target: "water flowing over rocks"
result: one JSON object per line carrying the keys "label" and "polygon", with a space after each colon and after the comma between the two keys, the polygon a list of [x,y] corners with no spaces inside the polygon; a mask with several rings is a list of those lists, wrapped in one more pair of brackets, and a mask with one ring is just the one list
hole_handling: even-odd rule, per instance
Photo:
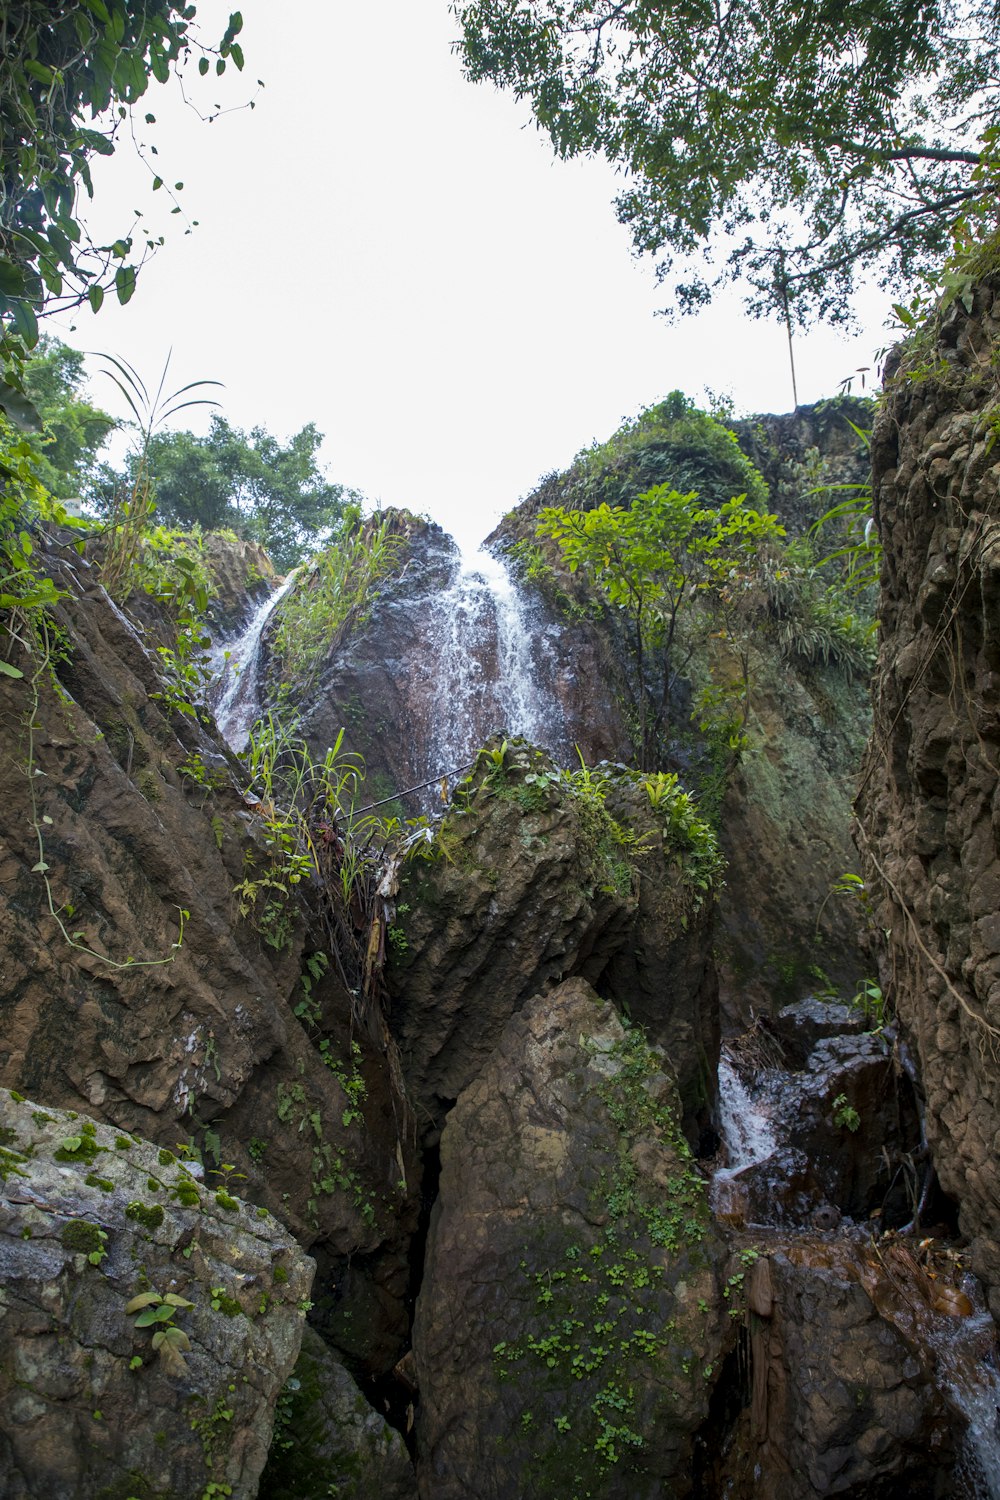
{"label": "water flowing over rocks", "polygon": [[[6,1500],[215,1493],[253,1495],[266,1457],[274,1401],[298,1354],[314,1266],[287,1231],[268,1214],[200,1181],[174,1154],[73,1112],[55,1110],[0,1090],[0,1491]],[[134,1296],[158,1293],[151,1304],[170,1313],[166,1321],[143,1324],[143,1311],[126,1311]]]}
{"label": "water flowing over rocks", "polygon": [[995,358],[1000,334],[1000,286],[995,275],[977,288],[970,312],[960,299],[894,363],[872,442],[875,513],[884,547],[881,649],[874,693],[875,723],[861,784],[858,841],[877,928],[889,931],[880,964],[882,985],[891,995],[926,1098],[927,1134],[942,1187],[958,1202],[961,1227],[971,1239],[975,1266],[991,1287],[991,1308],[1000,1315],[1000,1069],[1000,855],[997,838],[1000,658],[999,450],[992,424],[997,398]]}
{"label": "water flowing over rocks", "polygon": [[[523,735],[550,751],[561,764],[575,763],[576,741],[590,764],[620,749],[619,710],[593,665],[600,645],[590,634],[585,651],[575,650],[556,615],[517,591],[504,564],[488,552],[464,559],[451,539],[435,524],[403,515],[407,547],[398,575],[382,584],[369,616],[321,664],[302,717],[301,732],[320,755],[346,725],[348,747],[362,754],[368,770],[367,789],[374,797],[389,798],[436,777],[452,778],[469,764],[482,744],[495,733]],[[434,800],[427,788],[400,804],[408,815]],[[270,692],[277,688],[280,663],[271,662]]]}

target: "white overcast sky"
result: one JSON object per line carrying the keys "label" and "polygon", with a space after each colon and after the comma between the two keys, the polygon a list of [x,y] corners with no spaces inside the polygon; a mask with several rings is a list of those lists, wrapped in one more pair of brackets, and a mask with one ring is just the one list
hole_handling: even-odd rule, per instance
{"label": "white overcast sky", "polygon": [[[740,413],[787,410],[792,406],[786,338],[781,325],[748,320],[735,294],[697,318],[673,324],[654,314],[667,300],[649,265],[635,261],[612,206],[618,178],[602,161],[557,162],[523,107],[487,86],[467,84],[450,46],[456,30],[446,0],[287,0],[243,0],[245,73],[220,80],[190,78],[188,92],[204,109],[245,99],[264,81],[255,106],[203,124],[182,103],[175,84],[151,87],[144,104],[158,119],[145,133],[159,148],[154,163],[166,179],[186,184],[179,200],[199,226],[188,236],[124,141],[114,158],[96,163],[91,224],[111,239],[127,230],[132,206],[142,207],[168,242],[142,271],[134,301],[121,310],[110,297],[96,319],[87,310],[51,329],[72,344],[124,356],[152,382],[172,345],[171,386],[204,377],[223,381],[223,413],[240,427],[262,424],[283,438],[312,421],[327,435],[321,454],[330,478],[358,487],[371,499],[428,513],[467,544],[477,543],[538,478],[676,387],[701,400],[707,389],[732,396]],[[883,298],[872,296],[865,336],[851,342],[827,329],[796,339],[800,402],[830,395],[883,344]],[[200,0],[197,17],[205,35],[217,41],[232,5]],[[111,383],[95,379],[91,392],[117,411]],[[208,418],[195,410],[183,424],[203,431]]]}

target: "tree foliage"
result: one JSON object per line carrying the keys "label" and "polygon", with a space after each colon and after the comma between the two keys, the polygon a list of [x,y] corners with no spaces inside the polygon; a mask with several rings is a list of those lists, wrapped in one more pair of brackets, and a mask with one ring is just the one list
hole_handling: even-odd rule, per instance
{"label": "tree foliage", "polygon": [[[16,420],[33,424],[32,408],[23,401],[22,367],[26,352],[37,344],[39,314],[88,301],[96,312],[110,289],[125,304],[134,292],[137,267],[156,242],[135,225],[114,242],[99,244],[89,236],[81,209],[81,193],[92,194],[90,158],[114,153],[120,132],[153,79],[164,83],[196,56],[200,72],[223,72],[229,60],[242,69],[243,57],[237,40],[243,18],[235,11],[217,48],[205,48],[192,28],[196,8],[179,0],[9,0],[0,7],[0,368],[0,405]],[[151,170],[153,188],[163,185]]]}
{"label": "tree foliage", "polygon": [[40,417],[42,425],[41,437],[35,440],[35,471],[48,492],[62,501],[88,496],[98,471],[98,452],[118,422],[89,400],[84,390],[85,380],[84,356],[57,340],[43,336],[24,373],[25,389]]}
{"label": "tree foliage", "polygon": [[[561,157],[602,152],[629,175],[616,207],[640,251],[660,255],[660,276],[680,275],[673,288],[681,309],[697,308],[722,281],[744,279],[752,313],[789,309],[791,317],[845,319],[856,276],[870,268],[894,295],[941,262],[956,226],[992,227],[997,216],[1000,12],[993,0],[864,0],[770,4],[755,0],[461,0],[453,6],[462,27],[459,50],[471,79],[489,79],[527,101]],[[684,278],[684,261],[698,253],[698,269]]]}
{"label": "tree foliage", "polygon": [[548,507],[539,516],[538,535],[555,541],[570,572],[582,570],[613,610],[621,611],[628,631],[635,674],[635,694],[642,765],[648,770],[656,767],[674,685],[690,652],[679,658],[680,630],[685,613],[700,599],[727,615],[730,597],[746,582],[765,543],[784,534],[775,516],[756,511],[741,494],[715,508],[701,505],[695,493],[684,494],[663,483],[638,496],[629,507],[603,504],[587,511]]}
{"label": "tree foliage", "polygon": [[628,504],[642,491],[665,482],[678,491],[696,490],[704,503],[718,505],[739,493],[745,494],[753,508],[762,509],[769,499],[767,485],[752,461],[741,451],[735,433],[714,416],[698,407],[677,389],[660,402],[642,410],[635,418],[627,421],[606,441],[597,443],[579,453],[567,478],[572,489],[574,507],[585,508],[595,503]]}
{"label": "tree foliage", "polygon": [[[248,433],[214,413],[209,433],[201,438],[188,431],[152,433],[145,454],[150,493],[161,520],[187,529],[197,525],[206,530],[227,528],[265,545],[279,569],[288,569],[312,551],[362,497],[324,477],[317,455],[324,436],[310,423],[284,443],[260,425]],[[104,489],[105,508],[115,492],[133,487],[136,455],[122,474],[106,471]]]}

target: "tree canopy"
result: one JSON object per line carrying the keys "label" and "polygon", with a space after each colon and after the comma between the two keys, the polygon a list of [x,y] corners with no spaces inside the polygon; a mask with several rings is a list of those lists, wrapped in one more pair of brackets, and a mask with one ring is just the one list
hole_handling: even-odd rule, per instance
{"label": "tree canopy", "polygon": [[[658,254],[660,277],[678,276],[673,288],[680,309],[697,308],[723,281],[747,281],[749,309],[757,315],[778,309],[797,320],[846,318],[857,275],[871,271],[895,296],[941,262],[956,223],[993,227],[997,218],[1000,8],[991,0],[795,0],[781,5],[745,0],[457,0],[461,57],[472,80],[490,80],[527,100],[560,156],[602,152],[629,176],[616,206],[639,251]],[[683,263],[698,252],[698,267]]]}
{"label": "tree canopy", "polygon": [[25,389],[41,418],[42,433],[35,443],[37,454],[33,463],[38,477],[50,494],[63,501],[88,496],[98,470],[98,452],[117,423],[115,419],[91,402],[84,391],[85,378],[84,355],[57,340],[43,336],[32,358],[25,368]]}
{"label": "tree canopy", "polygon": [[[0,9],[0,405],[15,420],[37,426],[37,416],[23,399],[22,371],[25,354],[37,343],[39,314],[87,301],[97,311],[109,289],[125,304],[134,292],[137,264],[157,243],[142,230],[140,215],[119,239],[103,245],[90,238],[81,210],[81,193],[92,194],[89,161],[94,154],[112,155],[121,129],[153,78],[163,83],[195,56],[201,73],[225,71],[228,59],[241,69],[244,59],[236,38],[243,25],[239,12],[233,13],[217,48],[203,46],[192,27],[196,9],[181,0],[7,0]],[[151,187],[164,186],[151,166]],[[145,124],[155,124],[155,116],[146,113]]]}
{"label": "tree canopy", "polygon": [[142,454],[132,453],[126,473],[105,472],[104,496],[107,503],[116,484],[126,492],[131,489],[140,460],[148,471],[150,494],[160,520],[185,528],[199,525],[206,530],[226,528],[264,544],[279,569],[288,569],[317,547],[350,507],[361,504],[359,494],[325,478],[316,458],[324,435],[310,422],[284,443],[260,425],[246,432],[214,413],[209,433],[201,438],[187,431],[153,433]]}
{"label": "tree canopy", "polygon": [[627,625],[633,667],[638,750],[643,767],[653,769],[660,756],[672,689],[691,654],[689,646],[677,660],[678,633],[684,616],[699,598],[710,607],[724,603],[755,565],[762,546],[783,534],[775,515],[755,510],[741,494],[714,508],[701,504],[695,492],[684,494],[663,483],[636,497],[628,507],[602,504],[585,511],[550,506],[539,514],[537,536],[554,540],[569,571],[582,570],[613,610],[620,611]]}

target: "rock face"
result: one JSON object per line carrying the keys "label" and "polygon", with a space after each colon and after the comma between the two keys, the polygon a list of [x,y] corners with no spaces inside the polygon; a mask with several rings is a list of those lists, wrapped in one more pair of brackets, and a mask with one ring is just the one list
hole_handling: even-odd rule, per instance
{"label": "rock face", "polygon": [[[406,545],[398,575],[384,583],[365,623],[356,627],[318,667],[300,729],[320,756],[346,727],[345,745],[364,757],[367,768],[366,790],[373,799],[393,799],[430,778],[455,777],[495,733],[523,734],[550,751],[561,764],[576,763],[575,742],[589,762],[618,756],[624,741],[617,704],[605,688],[600,636],[583,627],[569,633],[544,602],[516,592],[502,564],[488,556],[462,560],[453,541],[436,525],[399,513]],[[434,792],[423,788],[398,802],[396,809],[407,817],[433,802]],[[281,663],[271,662],[271,687],[277,689]]]}
{"label": "rock face", "polygon": [[1000,450],[991,424],[997,398],[994,356],[1000,334],[1000,284],[995,276],[978,287],[969,313],[958,300],[896,365],[876,427],[873,446],[874,508],[884,548],[881,648],[875,686],[875,721],[859,797],[859,845],[876,927],[889,931],[880,980],[894,1004],[926,1094],[928,1136],[942,1187],[959,1202],[961,1227],[972,1238],[975,1265],[990,1285],[992,1310],[1000,1316],[1000,1172],[997,1149],[1000,1126],[1000,864],[997,769],[1000,752]]}
{"label": "rock face", "polygon": [[[66,642],[55,682],[41,671],[36,704],[26,682],[1,678],[0,705],[12,732],[0,768],[0,872],[5,898],[0,909],[0,1082],[53,1105],[79,1109],[172,1149],[185,1141],[211,1166],[228,1161],[245,1174],[246,1192],[279,1215],[305,1243],[323,1251],[328,1278],[337,1279],[349,1259],[372,1267],[386,1255],[397,1264],[415,1218],[415,1154],[399,1124],[385,1057],[364,1035],[352,1051],[350,998],[331,976],[315,980],[304,961],[327,947],[327,933],[295,886],[239,919],[236,885],[269,872],[264,827],[245,804],[234,766],[220,742],[196,718],[175,712],[138,633],[108,599],[85,563],[53,559],[53,574],[67,593],[56,614]],[[405,1323],[400,1293],[395,1299],[396,1345],[385,1357],[394,1364]],[[402,1193],[400,1152],[411,1188]]]}
{"label": "rock face", "polygon": [[344,1500],[417,1500],[416,1477],[402,1437],[381,1418],[362,1394],[348,1372],[316,1334],[307,1327],[293,1377],[282,1398],[271,1455],[258,1492],[258,1500],[326,1500],[332,1493]]}
{"label": "rock face", "polygon": [[833,506],[845,498],[845,493],[829,487],[866,485],[870,469],[867,448],[853,428],[870,431],[876,410],[873,400],[862,397],[837,397],[780,414],[764,414],[736,420],[732,424],[741,448],[766,479],[770,492],[770,505],[790,534],[802,535]]}
{"label": "rock face", "polygon": [[805,1240],[787,1246],[765,1243],[766,1259],[755,1263],[749,1275],[751,1390],[727,1447],[721,1446],[706,1492],[739,1500],[807,1500],[834,1495],[869,1497],[904,1495],[923,1500],[945,1493],[940,1486],[953,1461],[950,1415],[902,1333],[881,1314],[861,1282],[853,1250]]}
{"label": "rock face", "polygon": [[751,1013],[767,1015],[821,986],[831,986],[843,995],[852,996],[865,971],[858,904],[832,895],[834,884],[857,864],[850,838],[851,806],[869,721],[867,686],[831,666],[797,672],[763,649],[755,654],[748,733],[751,742],[726,795],[720,819],[721,841],[729,866],[718,906],[718,957],[725,1023],[732,1032],[741,1030]]}
{"label": "rock face", "polygon": [[417,1306],[413,1345],[419,1382],[420,1493],[428,1500],[613,1497],[631,1500],[690,1493],[693,1437],[707,1417],[710,1393],[732,1333],[719,1292],[722,1247],[708,1219],[704,1189],[677,1128],[678,1108],[667,1059],[648,1048],[582,980],[575,979],[532,1001],[509,1020],[487,1065],[449,1115],[441,1143],[441,1189],[432,1220],[424,1280]]}
{"label": "rock face", "polygon": [[[72,1112],[49,1110],[0,1089],[0,1489],[7,1499],[123,1500],[129,1496],[224,1494],[253,1496],[266,1457],[275,1400],[297,1357],[314,1266],[272,1216],[198,1180],[172,1153]],[[147,1304],[130,1313],[127,1306],[144,1293]]]}
{"label": "rock face", "polygon": [[432,860],[410,860],[399,891],[396,952],[390,963],[391,1020],[419,1115],[437,1121],[483,1067],[509,1018],[529,997],[571,975],[581,976],[630,1010],[670,1052],[691,1126],[712,1104],[718,1049],[713,972],[708,951],[709,908],[694,885],[684,883],[683,852],[657,822],[639,778],[613,777],[601,794],[560,775],[546,755],[517,741],[506,749],[495,743],[480,759],[470,780],[456,788],[456,804],[427,848]]}

